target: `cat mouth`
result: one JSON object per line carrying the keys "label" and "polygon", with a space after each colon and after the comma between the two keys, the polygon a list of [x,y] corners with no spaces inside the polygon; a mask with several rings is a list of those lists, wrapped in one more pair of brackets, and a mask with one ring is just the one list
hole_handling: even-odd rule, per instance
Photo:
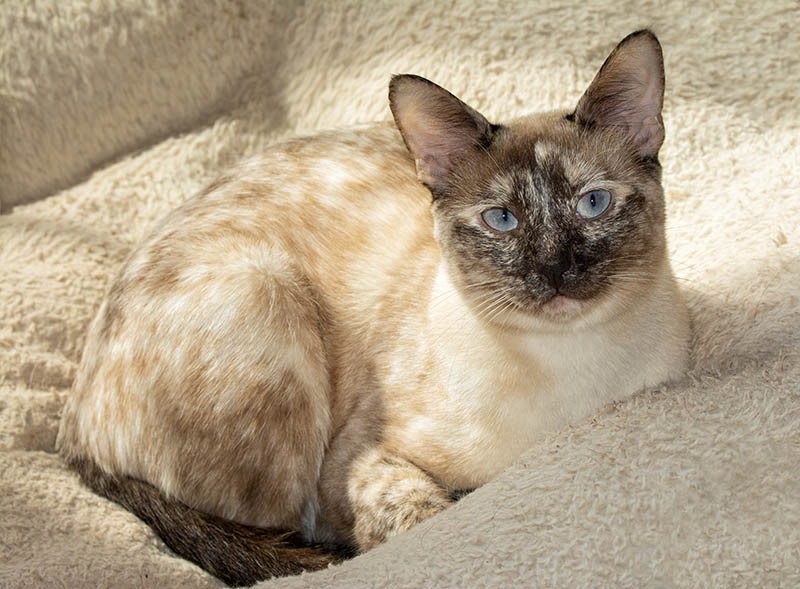
{"label": "cat mouth", "polygon": [[575,290],[575,292],[550,288],[548,292],[518,292],[498,297],[480,290],[473,300],[477,314],[490,323],[507,324],[526,324],[531,320],[543,320],[547,323],[561,324],[570,322],[589,313],[597,301],[597,292],[591,293]]}
{"label": "cat mouth", "polygon": [[556,319],[566,319],[574,316],[582,311],[585,304],[584,301],[561,294],[555,294],[540,306],[540,310],[546,315]]}

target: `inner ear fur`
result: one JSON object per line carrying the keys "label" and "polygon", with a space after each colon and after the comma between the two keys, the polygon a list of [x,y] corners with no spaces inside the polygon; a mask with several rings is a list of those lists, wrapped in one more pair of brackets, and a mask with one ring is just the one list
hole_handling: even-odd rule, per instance
{"label": "inner ear fur", "polygon": [[642,158],[655,158],[664,140],[664,127],[661,115],[665,82],[662,50],[659,41],[650,30],[641,30],[631,34],[621,41],[609,56],[580,100],[573,116],[582,124],[615,128],[624,133],[637,147]]}
{"label": "inner ear fur", "polygon": [[443,88],[420,76],[406,74],[394,76],[390,82],[389,91],[390,108],[407,147],[415,161],[418,177],[435,195],[446,188],[453,166],[458,159],[477,152],[482,148],[488,147],[492,137],[493,127],[483,115]]}

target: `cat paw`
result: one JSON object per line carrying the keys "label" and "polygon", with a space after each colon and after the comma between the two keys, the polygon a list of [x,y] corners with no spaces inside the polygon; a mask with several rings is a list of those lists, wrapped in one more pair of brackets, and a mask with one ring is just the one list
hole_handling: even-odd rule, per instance
{"label": "cat paw", "polygon": [[392,457],[372,461],[371,467],[354,488],[358,491],[353,494],[354,522],[353,532],[359,549],[365,551],[384,541],[395,534],[405,531],[442,511],[452,504],[447,492],[424,472],[409,462]]}

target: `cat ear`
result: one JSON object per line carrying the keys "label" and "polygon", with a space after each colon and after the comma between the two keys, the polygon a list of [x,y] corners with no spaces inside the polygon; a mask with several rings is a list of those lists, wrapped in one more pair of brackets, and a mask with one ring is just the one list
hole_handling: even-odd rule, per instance
{"label": "cat ear", "polygon": [[493,130],[492,125],[479,113],[446,90],[424,78],[413,75],[397,75],[392,78],[389,88],[389,102],[395,121],[416,164],[418,178],[435,194],[445,189],[452,167],[457,159],[477,152],[482,147],[488,147]]}
{"label": "cat ear", "polygon": [[655,157],[664,139],[664,129],[661,114],[664,89],[664,68],[661,47],[655,35],[650,30],[641,30],[631,34],[621,41],[609,56],[578,103],[574,116],[584,124],[611,127],[621,130],[633,140],[643,158]]}

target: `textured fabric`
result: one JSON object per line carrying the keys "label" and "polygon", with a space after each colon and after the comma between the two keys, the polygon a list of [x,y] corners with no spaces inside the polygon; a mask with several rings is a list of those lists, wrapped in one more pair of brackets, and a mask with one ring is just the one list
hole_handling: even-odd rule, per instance
{"label": "textured fabric", "polygon": [[573,106],[609,51],[627,32],[650,25],[663,41],[667,73],[663,160],[671,255],[694,320],[693,369],[685,381],[623,402],[536,445],[514,466],[452,508],[361,557],[319,573],[264,583],[272,587],[438,586],[796,586],[800,584],[800,203],[800,113],[800,6],[795,0],[733,3],[675,2],[379,2],[181,2],[124,0],[55,2],[0,2],[0,491],[0,586],[218,586],[218,581],[174,555],[137,518],[83,488],[53,452],[60,408],[73,378],[89,321],[125,255],[154,222],[236,160],[287,136],[389,116],[386,93],[390,73],[411,72],[432,78],[496,121],[529,111]]}

